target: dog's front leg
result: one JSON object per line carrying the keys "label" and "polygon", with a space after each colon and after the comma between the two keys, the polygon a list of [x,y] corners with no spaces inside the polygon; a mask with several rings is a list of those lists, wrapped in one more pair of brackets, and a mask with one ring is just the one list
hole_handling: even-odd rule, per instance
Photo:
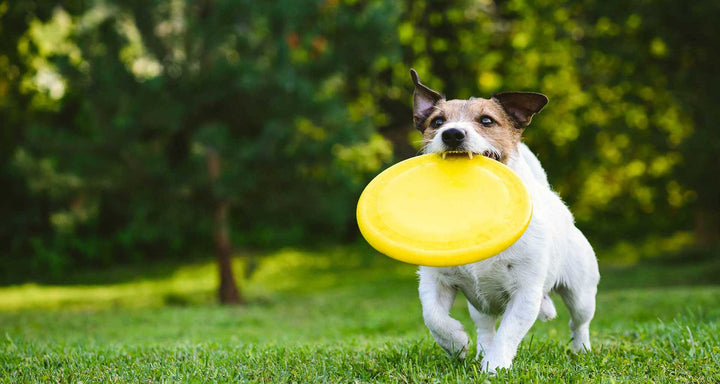
{"label": "dog's front leg", "polygon": [[481,362],[482,369],[490,372],[494,372],[499,368],[509,368],[517,351],[518,345],[534,323],[538,315],[542,299],[542,287],[524,286],[520,290],[516,291],[512,296],[507,306],[499,327],[493,339],[490,347]]}
{"label": "dog's front leg", "polygon": [[479,359],[490,347],[496,331],[496,317],[488,314],[482,313],[476,309],[470,301],[467,302],[469,313],[477,328],[477,348],[476,359]]}
{"label": "dog's front leg", "polygon": [[437,343],[452,356],[464,359],[468,349],[469,338],[460,322],[450,317],[449,313],[457,292],[457,289],[442,282],[438,277],[436,269],[428,267],[420,267],[419,274],[420,279],[419,286],[419,294],[422,305],[424,321]]}

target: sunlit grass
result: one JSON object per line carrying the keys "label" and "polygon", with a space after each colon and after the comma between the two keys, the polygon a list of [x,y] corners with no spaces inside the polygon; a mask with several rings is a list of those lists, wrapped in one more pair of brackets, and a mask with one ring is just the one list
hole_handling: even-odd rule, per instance
{"label": "sunlit grass", "polygon": [[164,298],[171,297],[182,297],[199,299],[211,295],[216,286],[215,267],[210,261],[206,263],[180,267],[166,277],[156,278],[140,278],[126,282],[103,285],[40,285],[32,283],[0,289],[0,310],[36,309],[126,307],[137,307],[156,306],[164,304]]}
{"label": "sunlit grass", "polygon": [[[217,285],[217,268],[213,260],[185,265],[153,265],[146,267],[153,272],[144,277],[144,266],[133,266],[136,276],[130,276],[127,270],[123,271],[124,281],[117,282],[116,270],[98,271],[89,277],[87,272],[79,273],[79,284],[43,285],[32,283],[0,288],[0,310],[43,309],[96,309],[116,307],[152,307],[179,303],[197,304],[214,302]],[[352,284],[351,278],[359,278],[361,282],[373,275],[398,274],[411,277],[415,270],[413,266],[386,260],[364,246],[328,248],[320,251],[285,249],[257,256],[260,266],[254,271],[249,279],[244,278],[247,259],[240,255],[234,259],[234,272],[244,293],[251,300],[266,300],[267,296],[290,291],[297,292],[320,289],[337,285],[342,281],[346,284]],[[103,283],[104,276],[110,283]],[[82,282],[88,279],[92,284]]]}

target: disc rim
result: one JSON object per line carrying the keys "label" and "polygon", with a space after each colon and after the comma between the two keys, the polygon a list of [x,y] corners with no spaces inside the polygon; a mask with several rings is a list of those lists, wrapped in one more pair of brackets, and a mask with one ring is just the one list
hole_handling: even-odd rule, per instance
{"label": "disc rim", "polygon": [[530,223],[533,212],[533,204],[532,199],[523,182],[513,170],[500,162],[480,156],[469,161],[476,161],[478,165],[483,167],[499,176],[504,184],[516,186],[512,190],[520,194],[520,204],[524,203],[526,207],[520,209],[521,217],[516,222],[520,223],[515,231],[510,231],[505,238],[494,242],[471,245],[449,250],[426,249],[411,245],[405,244],[387,236],[373,223],[370,203],[374,202],[376,210],[378,193],[373,195],[372,191],[391,181],[395,176],[431,161],[458,161],[456,160],[443,160],[440,154],[426,154],[404,160],[388,168],[376,176],[364,189],[358,201],[356,216],[360,232],[369,244],[378,251],[396,260],[411,264],[427,266],[442,267],[463,265],[487,259],[500,253],[512,245],[523,235]]}

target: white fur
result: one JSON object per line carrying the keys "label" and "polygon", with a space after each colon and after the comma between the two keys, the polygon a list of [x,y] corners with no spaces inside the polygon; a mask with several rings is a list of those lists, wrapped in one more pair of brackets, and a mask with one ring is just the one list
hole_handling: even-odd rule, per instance
{"label": "white fur", "polygon": [[495,152],[499,157],[500,151],[482,136],[476,133],[472,124],[467,122],[448,122],[442,126],[442,128],[438,130],[434,137],[427,146],[424,151],[427,153],[434,153],[446,151],[445,145],[442,141],[441,137],[443,132],[449,129],[459,129],[465,132],[467,136],[464,141],[464,147],[471,148],[474,153],[481,154],[486,151]]}
{"label": "white fur", "polygon": [[[520,143],[515,153],[510,154],[508,165],[523,181],[533,201],[533,215],[527,230],[516,243],[496,256],[476,263],[454,267],[419,267],[419,291],[425,323],[438,344],[452,355],[464,358],[471,341],[460,323],[448,315],[458,289],[467,297],[470,314],[477,327],[477,358],[482,357],[481,367],[487,371],[510,367],[520,342],[537,319],[545,320],[555,317],[556,312],[548,293],[553,290],[559,293],[571,313],[572,350],[578,352],[590,350],[589,325],[594,313],[596,289],[599,279],[597,262],[592,248],[582,233],[575,227],[572,215],[556,193],[551,190],[545,172],[539,162],[526,145]],[[465,129],[468,134],[465,147],[475,153],[496,149],[472,129]],[[439,132],[424,151],[439,152],[444,150]],[[448,129],[464,123],[453,123],[442,127]],[[499,327],[495,327],[497,318],[501,319]]]}

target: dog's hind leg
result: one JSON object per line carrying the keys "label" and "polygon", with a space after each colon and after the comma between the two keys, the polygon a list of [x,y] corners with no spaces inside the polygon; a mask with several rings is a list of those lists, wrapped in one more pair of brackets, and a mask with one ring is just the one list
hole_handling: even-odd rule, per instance
{"label": "dog's hind leg", "polygon": [[448,315],[457,293],[457,289],[447,285],[439,280],[435,270],[429,267],[420,267],[419,274],[420,278],[419,287],[419,293],[422,305],[424,321],[437,343],[449,354],[463,360],[468,350],[469,338],[461,323]]}
{"label": "dog's hind leg", "polygon": [[573,352],[583,352],[591,350],[589,335],[589,325],[594,315],[595,309],[595,302],[599,277],[597,262],[594,253],[586,239],[580,234],[577,243],[580,250],[573,259],[573,263],[568,265],[568,270],[562,284],[558,286],[556,290],[560,295],[569,310],[571,317],[569,324],[573,338],[572,345]]}
{"label": "dog's hind leg", "polygon": [[491,315],[486,314],[479,312],[468,300],[467,304],[470,315],[476,325],[477,333],[477,348],[476,359],[480,358],[490,346],[496,331],[496,317]]}
{"label": "dog's hind leg", "polygon": [[570,313],[571,319],[569,323],[572,336],[572,350],[575,352],[584,352],[592,350],[589,337],[589,328],[590,322],[594,316],[596,287],[594,286],[581,286],[577,287],[564,287],[557,290],[568,308]]}

